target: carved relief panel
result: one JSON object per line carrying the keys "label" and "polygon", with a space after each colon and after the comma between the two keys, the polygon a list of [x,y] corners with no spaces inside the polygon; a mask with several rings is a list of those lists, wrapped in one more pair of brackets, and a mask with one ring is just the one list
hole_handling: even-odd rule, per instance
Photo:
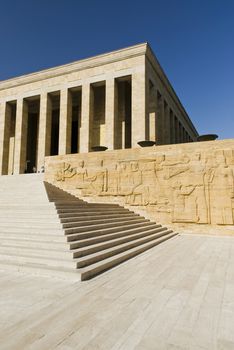
{"label": "carved relief panel", "polygon": [[151,208],[159,217],[165,214],[170,222],[183,223],[234,225],[234,150],[205,151],[198,151],[186,153],[173,153],[157,154],[153,157],[140,157],[136,159],[126,159],[113,160],[99,159],[92,164],[83,158],[71,163],[60,163],[60,168],[55,172],[53,181],[58,185],[63,183],[62,187],[75,188],[81,196],[92,196],[106,198],[114,197],[124,199],[125,203],[132,206]]}

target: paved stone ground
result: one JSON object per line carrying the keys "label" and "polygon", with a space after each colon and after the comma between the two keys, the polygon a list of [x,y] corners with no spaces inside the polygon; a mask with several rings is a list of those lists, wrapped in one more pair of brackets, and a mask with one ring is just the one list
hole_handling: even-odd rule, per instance
{"label": "paved stone ground", "polygon": [[88,282],[71,282],[5,272],[0,272],[0,350],[30,349],[47,350],[53,349],[62,350],[78,349],[123,350],[158,350],[204,349],[215,350],[234,349],[234,237],[217,237],[197,235],[180,235],[143,254]]}

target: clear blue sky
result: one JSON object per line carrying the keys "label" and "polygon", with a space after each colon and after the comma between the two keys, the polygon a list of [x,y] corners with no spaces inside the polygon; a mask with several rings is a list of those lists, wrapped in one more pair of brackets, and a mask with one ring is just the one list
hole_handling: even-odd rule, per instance
{"label": "clear blue sky", "polygon": [[90,56],[143,42],[148,41],[156,54],[169,79],[200,134],[205,133],[217,133],[222,138],[234,138],[234,0],[120,0],[116,1],[98,0],[0,0],[0,80],[58,65]]}

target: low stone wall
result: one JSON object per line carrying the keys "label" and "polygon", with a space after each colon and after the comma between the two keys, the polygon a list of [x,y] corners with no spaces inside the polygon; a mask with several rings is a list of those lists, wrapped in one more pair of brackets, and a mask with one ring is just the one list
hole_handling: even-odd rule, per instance
{"label": "low stone wall", "polygon": [[191,224],[195,224],[199,226],[223,225],[230,226],[233,230],[234,220],[234,139],[230,140],[192,143],[131,149],[47,157],[45,165],[45,180],[63,189],[69,190],[73,193],[89,201],[96,201],[115,202],[132,207],[137,211],[143,212],[148,216],[159,222],[170,224],[178,224],[184,226]]}

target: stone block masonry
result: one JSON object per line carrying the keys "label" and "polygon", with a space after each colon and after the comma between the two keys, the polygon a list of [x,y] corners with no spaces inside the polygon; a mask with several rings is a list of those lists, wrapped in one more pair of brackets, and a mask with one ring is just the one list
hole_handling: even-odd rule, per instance
{"label": "stone block masonry", "polygon": [[110,150],[138,147],[138,141],[153,140],[157,145],[189,142],[195,141],[198,134],[147,42],[130,47],[39,72],[26,75],[0,82],[0,175],[29,173],[44,166],[45,156],[62,155],[77,153],[91,152],[94,146],[106,146]]}
{"label": "stone block masonry", "polygon": [[209,227],[213,225],[234,227],[234,140],[219,141],[202,142],[173,145],[131,149],[52,157],[46,158],[46,171],[45,175],[46,181],[66,190],[70,190],[73,194],[91,201],[115,202],[132,208],[136,211],[142,211],[158,222],[177,224],[195,224]]}

